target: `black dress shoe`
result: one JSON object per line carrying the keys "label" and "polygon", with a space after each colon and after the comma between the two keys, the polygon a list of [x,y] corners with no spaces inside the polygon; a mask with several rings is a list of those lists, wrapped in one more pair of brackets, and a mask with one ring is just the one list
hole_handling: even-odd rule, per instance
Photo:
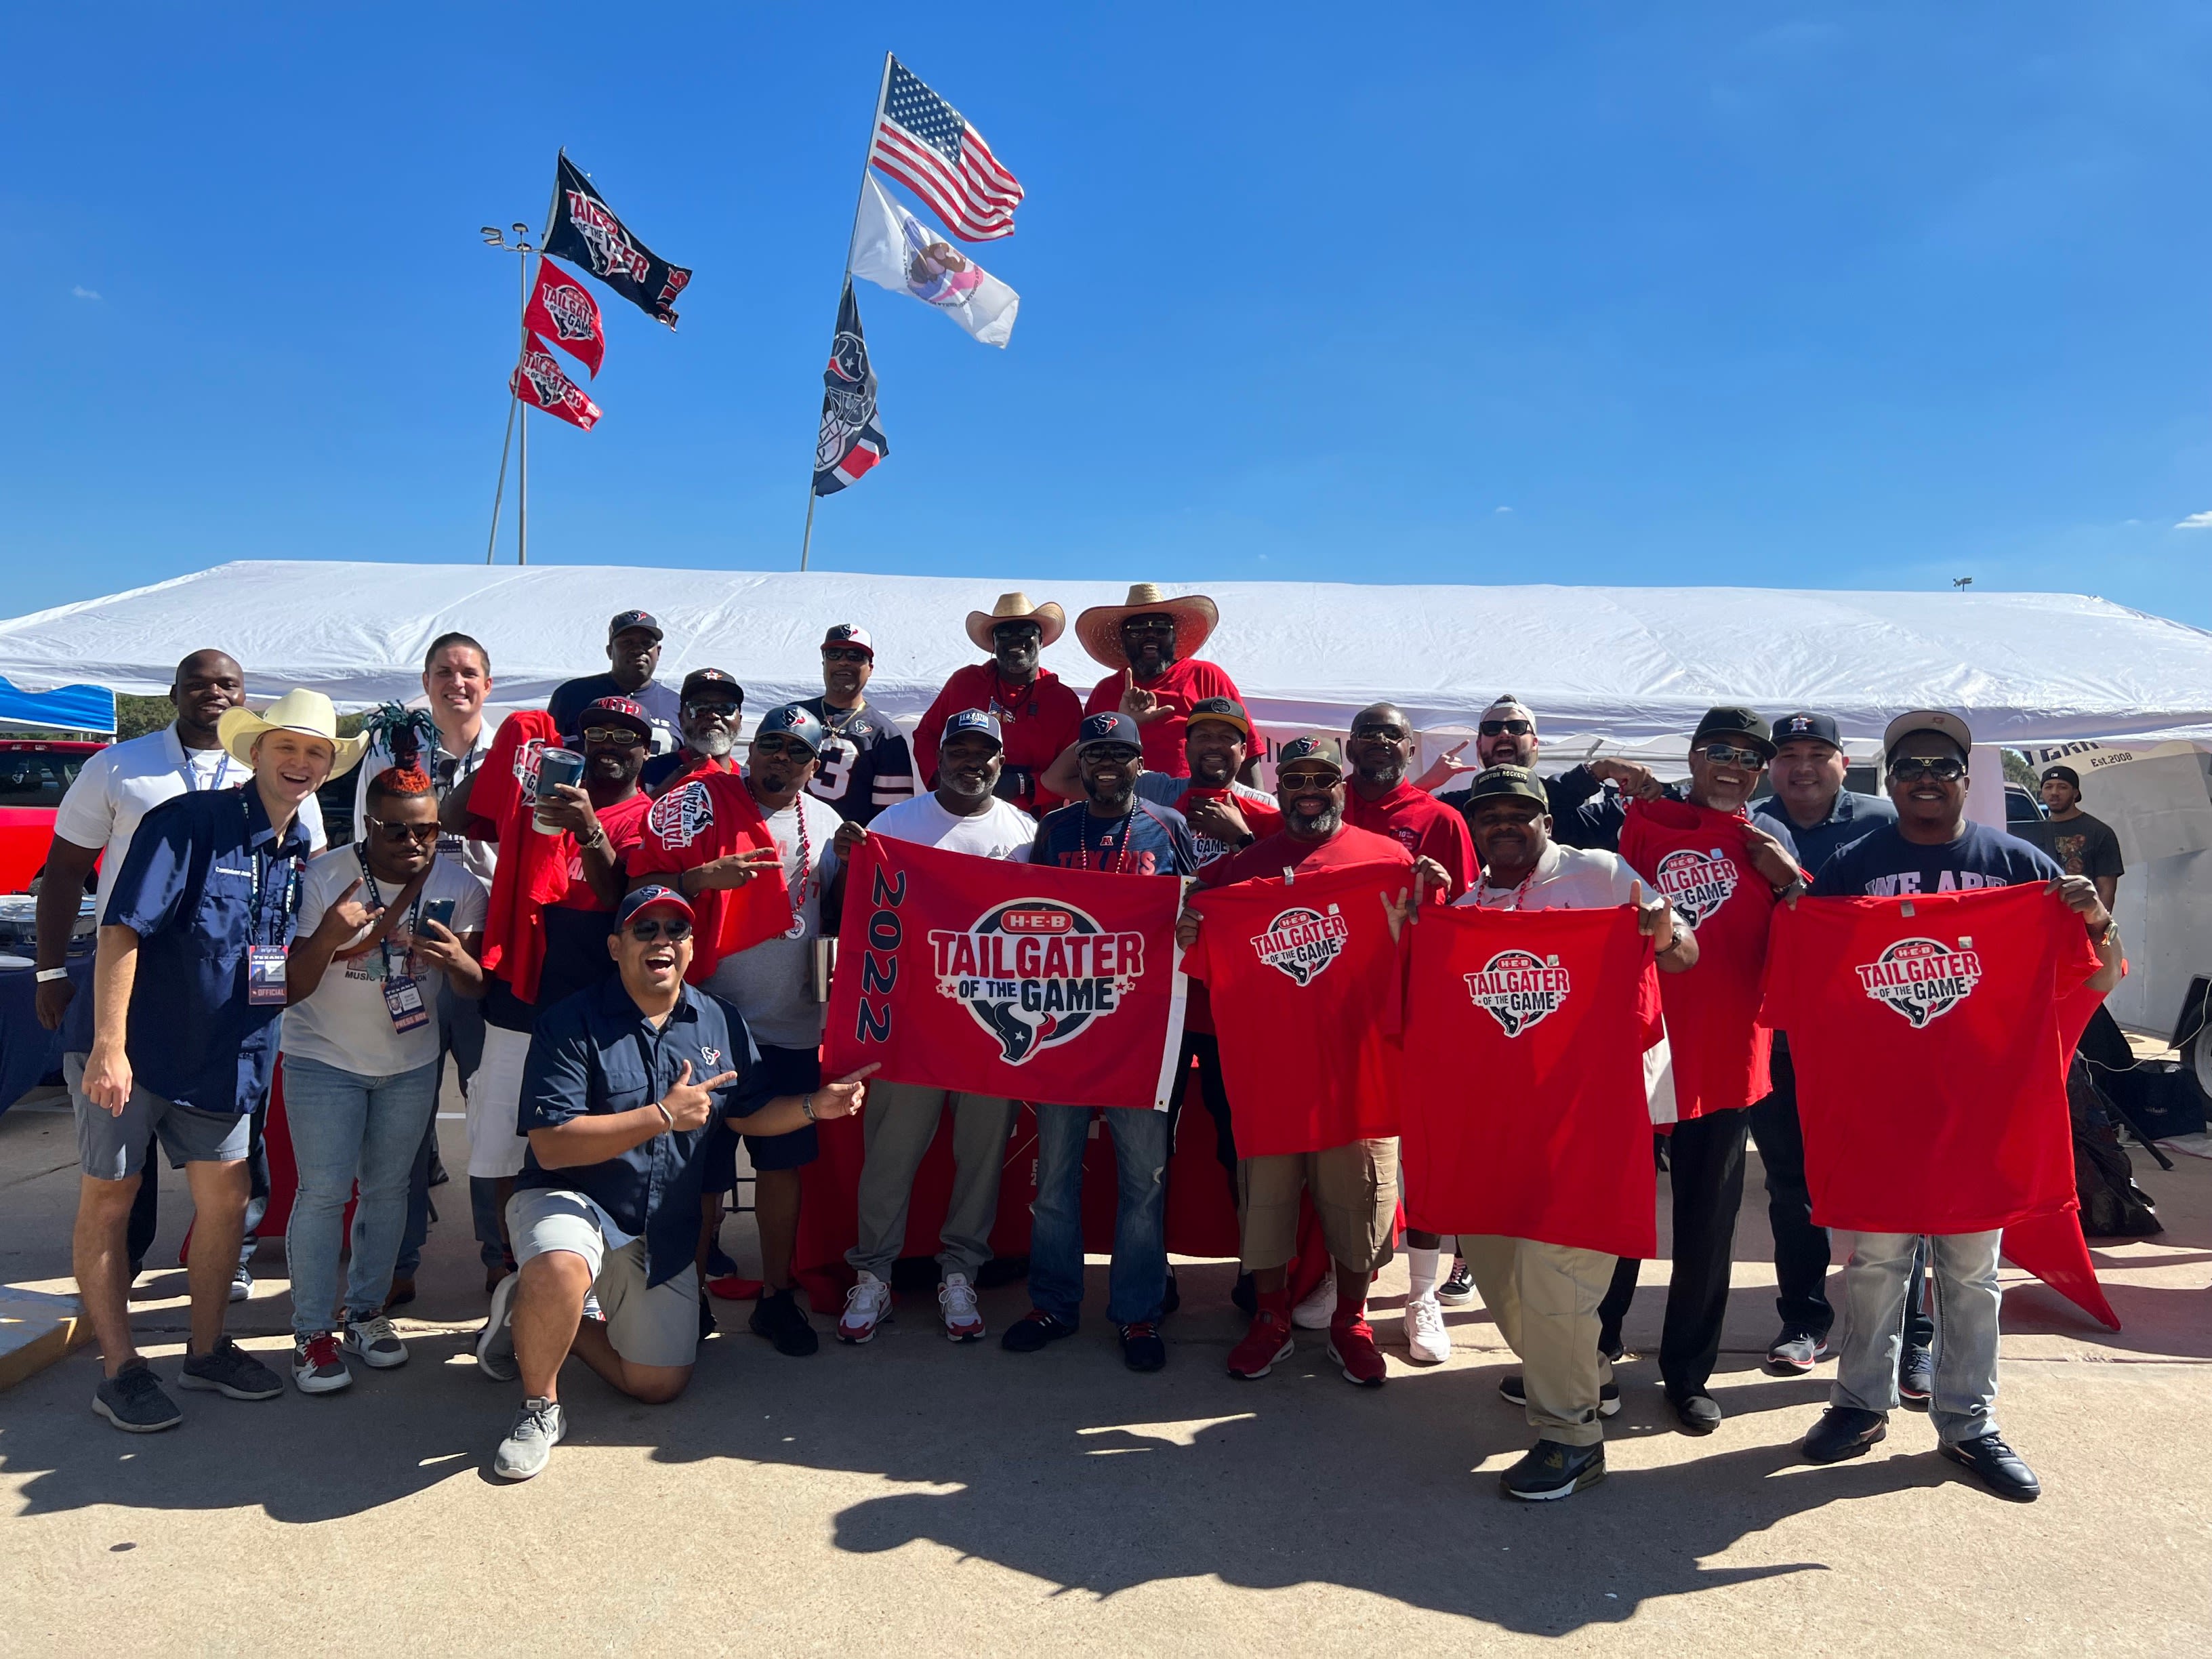
{"label": "black dress shoe", "polygon": [[1864,1455],[1870,1446],[1886,1437],[1886,1413],[1848,1407],[1830,1407],[1806,1437],[1801,1449],[1808,1462],[1827,1464]]}
{"label": "black dress shoe", "polygon": [[1967,1441],[1942,1444],[1941,1455],[1971,1469],[1993,1493],[2011,1502],[2033,1502],[2041,1494],[2039,1479],[2019,1455],[1996,1435],[1991,1434]]}
{"label": "black dress shoe", "polygon": [[1685,1432],[1698,1436],[1708,1435],[1717,1431],[1723,1419],[1723,1414],[1717,1402],[1703,1391],[1677,1393],[1669,1389],[1668,1398],[1675,1413],[1680,1425]]}

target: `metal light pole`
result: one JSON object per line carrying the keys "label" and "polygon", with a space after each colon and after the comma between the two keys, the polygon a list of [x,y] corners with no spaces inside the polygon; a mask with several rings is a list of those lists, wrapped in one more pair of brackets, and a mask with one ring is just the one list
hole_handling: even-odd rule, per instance
{"label": "metal light pole", "polygon": [[[519,319],[528,305],[529,258],[540,251],[530,237],[530,226],[517,222],[512,225],[513,242],[495,226],[483,226],[479,231],[485,245],[495,250],[518,255]],[[519,392],[511,389],[510,404],[486,560],[488,564],[494,562],[509,447],[513,444],[520,404]],[[518,473],[518,564],[527,563],[527,418],[521,421]],[[518,322],[522,332],[517,356],[518,368],[527,345],[527,328]]]}

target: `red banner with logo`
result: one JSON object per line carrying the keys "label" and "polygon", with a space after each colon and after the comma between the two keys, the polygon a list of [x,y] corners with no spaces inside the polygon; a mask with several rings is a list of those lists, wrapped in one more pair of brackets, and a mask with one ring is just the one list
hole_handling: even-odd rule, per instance
{"label": "red banner with logo", "polygon": [[542,340],[532,333],[520,363],[510,376],[510,389],[516,397],[588,432],[601,416],[600,408],[567,377],[559,362]]}
{"label": "red banner with logo", "polygon": [[888,1080],[1067,1105],[1167,1109],[1180,1055],[1185,990],[1172,935],[1182,898],[1176,878],[1054,870],[953,853],[872,835],[854,859],[847,883],[824,1048],[826,1075],[840,1076],[873,1062]]}
{"label": "red banner with logo", "polygon": [[601,366],[606,344],[599,307],[581,282],[550,259],[540,260],[538,280],[524,314],[525,326],[544,341],[578,358],[594,379]]}

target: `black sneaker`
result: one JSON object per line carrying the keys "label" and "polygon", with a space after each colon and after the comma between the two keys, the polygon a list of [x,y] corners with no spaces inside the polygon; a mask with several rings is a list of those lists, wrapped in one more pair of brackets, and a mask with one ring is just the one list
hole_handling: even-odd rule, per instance
{"label": "black sneaker", "polygon": [[717,1334],[717,1323],[709,1297],[702,1292],[699,1299],[699,1340],[702,1343]]}
{"label": "black sneaker", "polygon": [[1032,1309],[1028,1314],[1008,1328],[1002,1336],[1002,1347],[1010,1352],[1031,1352],[1040,1350],[1050,1343],[1073,1334],[1076,1328],[1042,1310]]}
{"label": "black sneaker", "polygon": [[1232,1287],[1231,1300],[1233,1307],[1249,1317],[1256,1315],[1258,1309],[1256,1288],[1253,1275],[1247,1272],[1240,1272]]}
{"label": "black sneaker", "polygon": [[1807,1461],[1821,1464],[1832,1463],[1863,1455],[1870,1447],[1886,1437],[1886,1413],[1848,1407],[1830,1407],[1808,1434],[1801,1448]]}
{"label": "black sneaker", "polygon": [[1779,1374],[1797,1374],[1808,1371],[1829,1355],[1829,1346],[1826,1337],[1805,1331],[1784,1329],[1770,1346],[1765,1357],[1766,1365]]}
{"label": "black sneaker", "polygon": [[283,1392],[280,1376],[243,1351],[234,1340],[226,1336],[209,1355],[188,1357],[183,1364],[178,1381],[180,1388],[219,1392],[229,1398],[244,1401],[260,1401],[276,1398]]}
{"label": "black sneaker", "polygon": [[[1498,1390],[1501,1397],[1515,1406],[1526,1407],[1525,1387],[1522,1374],[1512,1374],[1501,1380]],[[1610,1417],[1618,1413],[1621,1407],[1620,1392],[1617,1382],[1601,1384],[1599,1410],[1601,1417]]]}
{"label": "black sneaker", "polygon": [[1138,1322],[1120,1326],[1119,1330],[1122,1356],[1128,1369],[1140,1372],[1156,1372],[1164,1369],[1167,1357],[1164,1341],[1152,1322]]}
{"label": "black sneaker", "polygon": [[807,1357],[818,1352],[818,1335],[804,1311],[798,1307],[794,1292],[788,1289],[764,1291],[750,1318],[749,1326],[753,1334],[769,1339],[780,1353],[791,1357]]}
{"label": "black sneaker", "polygon": [[1964,1442],[1943,1443],[1939,1449],[1942,1455],[1971,1469],[1993,1493],[2009,1501],[2024,1503],[2035,1501],[2041,1491],[2039,1479],[2019,1455],[1996,1435],[1990,1434]]}
{"label": "black sneaker", "polygon": [[1450,1273],[1436,1290],[1438,1302],[1449,1306],[1466,1305],[1474,1299],[1475,1289],[1471,1272],[1463,1258],[1455,1256]]}
{"label": "black sneaker", "polygon": [[1926,1413],[1931,1409],[1934,1379],[1932,1352],[1926,1348],[1907,1346],[1901,1350],[1899,1378],[1899,1401],[1907,1409]]}
{"label": "black sneaker", "polygon": [[1161,1305],[1162,1316],[1176,1312],[1180,1308],[1180,1295],[1177,1277],[1171,1268],[1166,1275],[1165,1286]]}
{"label": "black sneaker", "polygon": [[1703,1391],[1680,1394],[1669,1389],[1667,1392],[1668,1401],[1674,1410],[1680,1425],[1684,1431],[1697,1436],[1708,1435],[1717,1431],[1723,1419],[1723,1414],[1717,1402]]}
{"label": "black sneaker", "polygon": [[1576,1448],[1543,1438],[1499,1477],[1504,1495],[1528,1502],[1562,1498],[1605,1479],[1606,1470],[1602,1443]]}
{"label": "black sneaker", "polygon": [[113,1378],[103,1378],[97,1387],[92,1408],[118,1429],[131,1433],[152,1433],[172,1428],[182,1421],[182,1413],[161,1386],[157,1378],[143,1359],[135,1358],[125,1364]]}

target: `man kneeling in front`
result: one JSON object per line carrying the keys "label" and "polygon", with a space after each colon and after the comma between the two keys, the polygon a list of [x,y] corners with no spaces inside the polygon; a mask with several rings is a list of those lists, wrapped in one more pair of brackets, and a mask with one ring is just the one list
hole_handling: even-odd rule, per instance
{"label": "man kneeling in front", "polygon": [[[741,1018],[725,1003],[684,982],[692,956],[693,911],[678,892],[649,885],[625,896],[608,944],[619,974],[540,1013],[525,1067],[518,1127],[530,1144],[507,1215],[520,1272],[500,1283],[477,1352],[480,1367],[499,1381],[520,1376],[526,1396],[493,1464],[497,1475],[519,1481],[539,1474],[566,1428],[557,1384],[562,1363],[573,1353],[623,1393],[650,1404],[673,1401],[689,1383],[700,1334],[695,1258],[706,1131],[716,1112],[738,1133],[775,1136],[857,1110],[872,1066],[805,1095],[763,1096],[767,1079]],[[595,1296],[600,1317],[585,1318],[586,1296]]]}

